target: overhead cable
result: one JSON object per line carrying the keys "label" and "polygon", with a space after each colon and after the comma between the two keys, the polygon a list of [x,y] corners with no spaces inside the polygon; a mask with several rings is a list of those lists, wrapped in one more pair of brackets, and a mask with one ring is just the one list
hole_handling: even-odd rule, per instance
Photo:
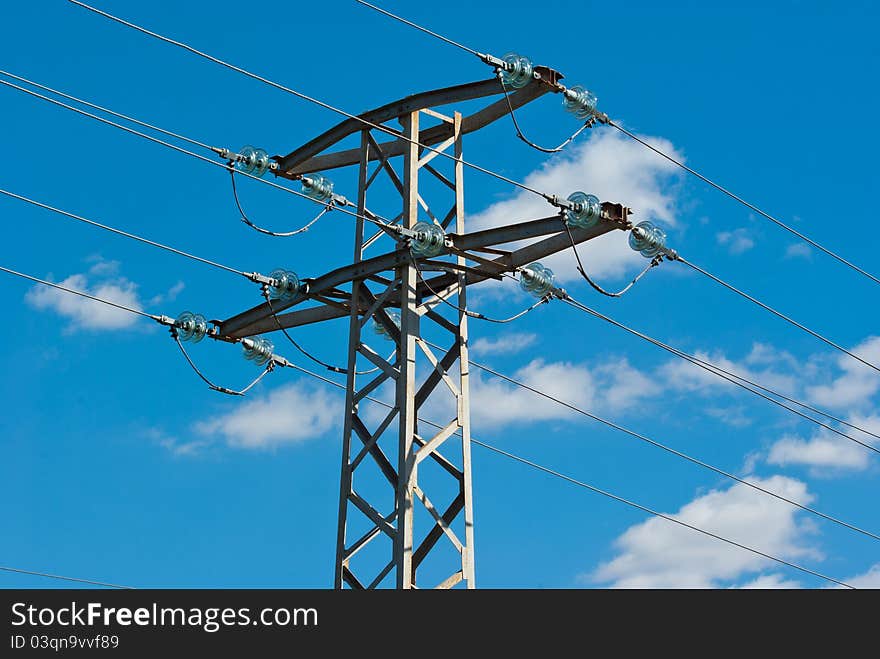
{"label": "overhead cable", "polygon": [[[852,585],[810,569],[706,530],[667,514],[656,511],[643,505],[571,477],[510,452],[501,449],[472,437],[471,442],[494,453],[515,461],[603,496],[689,529],[725,543],[739,548],[799,571],[828,581],[850,589],[856,589]],[[346,386],[292,363],[295,370],[320,380],[337,388],[345,390]],[[368,395],[363,397],[390,410],[395,406]],[[419,418],[419,421],[438,429],[444,429],[441,425]],[[461,436],[459,431],[453,434]]]}
{"label": "overhead cable", "polygon": [[133,589],[133,587],[114,584],[93,580],[59,575],[47,573],[4,566],[0,566],[0,571],[43,577],[46,578],[99,586],[116,589]]}

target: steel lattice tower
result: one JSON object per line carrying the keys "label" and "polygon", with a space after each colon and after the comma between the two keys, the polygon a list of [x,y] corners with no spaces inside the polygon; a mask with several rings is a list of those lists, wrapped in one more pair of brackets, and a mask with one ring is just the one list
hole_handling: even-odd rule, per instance
{"label": "steel lattice tower", "polygon": [[[549,92],[557,92],[558,72],[536,66],[537,77],[526,86],[465,116],[457,111],[442,113],[435,109],[503,94],[496,78],[410,96],[360,115],[365,122],[349,118],[286,156],[276,156],[278,175],[292,179],[336,168],[358,166],[358,184],[353,263],[307,281],[307,290],[296,300],[273,304],[275,313],[312,300],[318,304],[275,316],[265,303],[220,323],[221,334],[240,337],[348,317],[349,321],[347,377],[334,586],[366,589],[394,584],[397,588],[474,586],[474,519],[471,477],[468,345],[467,288],[487,279],[513,273],[536,260],[628,224],[628,209],[618,204],[603,203],[604,222],[588,229],[572,228],[570,238],[561,214],[471,233],[465,232],[463,137]],[[397,221],[403,232],[382,228],[370,237],[368,194],[380,175],[386,176],[403,200]],[[444,252],[435,258],[414,258],[404,237],[422,217],[446,231]],[[365,410],[371,396],[394,389],[392,410]],[[395,250],[370,257],[367,249],[387,233],[399,240]],[[419,416],[430,404],[432,415],[448,413],[439,431],[419,422]],[[381,357],[377,336],[368,322],[393,341],[395,349],[391,358]],[[441,151],[454,159],[452,176],[444,175],[435,161]],[[341,140],[359,134],[359,148],[332,150]],[[526,246],[502,250],[498,245],[531,240]],[[379,125],[395,131],[398,137],[388,140]],[[359,364],[369,364],[374,372],[359,375]],[[431,582],[424,576],[429,557]],[[399,327],[391,314],[399,312]]]}

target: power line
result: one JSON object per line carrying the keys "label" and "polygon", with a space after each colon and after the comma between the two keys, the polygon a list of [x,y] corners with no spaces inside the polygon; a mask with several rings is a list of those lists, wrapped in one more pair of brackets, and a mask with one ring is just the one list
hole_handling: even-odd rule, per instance
{"label": "power line", "polygon": [[[71,111],[173,150],[184,154],[228,171],[230,166],[166,141],[78,108],[4,80],[0,80],[0,84],[12,88]],[[261,183],[315,203],[326,205],[321,201],[313,198],[303,193],[239,170],[238,174]],[[363,215],[343,207],[336,207],[337,210],[353,217],[359,218],[382,227],[386,227],[394,223],[376,214]],[[88,102],[74,97],[70,97],[78,102],[92,106]],[[197,141],[182,137],[186,141],[201,144]],[[156,129],[167,134],[177,135],[168,131]],[[28,80],[28,84],[39,85]],[[145,122],[137,122],[143,125]]]}
{"label": "power line", "polygon": [[[73,3],[95,12],[117,21],[148,34],[173,44],[191,51],[209,59],[216,62],[257,79],[261,80],[279,88],[282,88],[277,83],[273,83],[267,80],[243,70],[216,59],[192,48],[184,44],[169,39],[148,31],[133,24],[128,23],[99,10],[97,10],[83,3],[76,0],[71,0]],[[349,115],[343,111],[337,110],[331,106],[327,106],[316,100],[289,89],[283,88],[283,89],[288,92],[316,103],[321,104],[330,109],[335,110],[340,113],[347,114],[345,115],[361,121],[364,123],[370,123],[364,121],[359,118],[352,115]],[[524,189],[531,191],[535,193],[552,201],[550,198],[537,191],[517,183],[506,178],[484,169],[477,167],[475,168],[479,169],[485,172],[497,177],[501,180],[505,180]],[[400,139],[401,135],[395,131],[391,131],[375,124],[370,124],[375,128],[396,136]],[[431,150],[441,154],[458,162],[462,162],[461,160],[448,155],[434,149],[430,149],[430,147],[425,147]],[[636,504],[635,505],[641,509],[654,514],[659,514]],[[774,557],[763,554],[760,552],[755,552],[768,558],[774,558]],[[417,141],[409,139],[408,141],[413,144],[419,144]],[[756,551],[747,547],[740,545],[736,545],[752,551]],[[809,571],[812,575],[813,574],[817,575],[821,577],[822,575]],[[625,503],[630,503],[631,506],[633,502],[628,502],[625,500],[621,500]],[[708,533],[697,528],[694,529],[705,533]],[[464,163],[470,166],[474,166],[469,163]],[[791,564],[780,561],[787,565],[791,565]],[[837,583],[842,583],[835,580],[831,580]],[[804,569],[797,566],[792,567],[798,567],[798,569]],[[597,489],[600,493],[605,493]],[[672,521],[677,521],[679,520],[672,519]],[[719,539],[725,540],[723,537]],[[594,490],[597,488],[590,488]],[[712,537],[718,537],[717,535]],[[546,468],[543,469],[546,471]]]}
{"label": "power line", "polygon": [[[699,533],[805,573],[851,589],[856,589],[852,585],[789,561],[761,551],[688,523],[666,514],[659,512],[635,502],[566,475],[517,455],[471,437],[471,442],[495,453],[545,473],[647,513],[690,529]],[[292,368],[302,373],[318,379],[337,388],[346,389],[344,385],[299,366],[291,364]],[[363,398],[389,409],[394,409],[394,406],[368,395]],[[419,421],[438,429],[443,429],[441,425],[419,418]]]}
{"label": "power line", "polygon": [[879,284],[880,279],[831,250],[812,239],[728,190],[715,182],[632,133],[613,121],[607,122],[619,131],[653,151],[674,164],[700,179],[711,186],[787,231],[833,258],[853,270]]}
{"label": "power line", "polygon": [[797,400],[784,396],[780,393],[725,370],[713,363],[706,361],[673,347],[625,325],[575,300],[568,295],[562,299],[566,304],[626,331],[691,363],[760,397],[789,411],[802,418],[876,453],[880,453],[880,449],[859,440],[829,425],[756,390],[750,389],[749,385],[778,397],[815,412],[835,421],[848,426],[865,434],[880,438],[877,434],[817,409]]}
{"label": "power line", "polygon": [[[835,259],[839,262],[880,285],[880,278],[871,274],[838,254],[761,209],[745,200],[712,180],[634,134],[606,117],[603,123],[607,123],[625,135],[639,143],[748,208],[758,214],[774,223],[781,228]],[[473,54],[485,62],[489,59],[486,55],[392,13],[362,0],[356,1],[382,14],[447,43]],[[554,151],[531,145],[540,150],[548,152]],[[518,137],[524,139],[519,130],[517,125]]]}
{"label": "power line", "polygon": [[114,584],[91,580],[52,574],[15,568],[4,566],[0,566],[0,570],[8,572],[37,576],[53,579],[94,585],[118,589],[133,589],[133,587]]}
{"label": "power line", "polygon": [[[773,398],[763,395],[761,391],[825,417],[835,422],[853,429],[861,433],[880,439],[880,434],[852,423],[825,411],[798,400],[724,368],[715,363],[704,360],[692,354],[682,351],[611,318],[579,302],[563,291],[558,297],[569,305],[628,332],[661,348],[719,377],[793,413],[802,418],[874,452],[880,453],[880,450],[814,418],[784,404]],[[515,277],[507,273],[500,273],[505,277],[518,281]],[[644,274],[643,271],[634,281]],[[757,391],[749,387],[754,387]]]}
{"label": "power line", "polygon": [[773,492],[724,470],[648,437],[614,422],[589,412],[573,404],[569,403],[529,385],[524,382],[503,374],[483,364],[469,360],[470,365],[523,389],[533,393],[609,427],[685,460],[768,495],[822,518],[879,541],[880,535],[871,532]]}
{"label": "power line", "polygon": [[713,538],[800,571],[837,584],[850,589],[856,589],[855,586],[761,551],[696,526],[670,515],[665,514],[628,499],[571,477],[554,470],[472,438],[473,443],[508,458],[568,482],[647,513]]}
{"label": "power line", "polygon": [[[243,389],[235,390],[215,384],[206,376],[202,372],[194,362],[183,345],[178,335],[176,324],[170,319],[164,316],[153,315],[129,306],[121,304],[81,291],[0,266],[0,271],[37,283],[44,285],[128,312],[149,318],[164,325],[170,325],[172,337],[188,364],[198,377],[206,383],[210,389],[225,394],[237,396],[242,396],[255,386],[278,365],[286,367],[290,366],[290,362],[284,358],[271,354],[262,373]],[[207,333],[212,339],[226,342],[237,343],[240,339],[233,339],[213,333]]]}
{"label": "power line", "polygon": [[[880,434],[852,423],[825,411],[793,398],[736,373],[727,370],[715,363],[704,360],[692,354],[682,351],[611,318],[579,302],[563,291],[557,297],[569,305],[628,332],[661,348],[701,368],[797,415],[802,418],[872,451],[880,453],[880,450],[793,408],[789,407],[770,397],[760,394],[761,391],[825,417],[835,422],[853,429],[861,433],[880,439]],[[500,273],[505,277],[518,281],[514,276],[507,273]],[[643,271],[631,284],[644,274]],[[753,387],[760,391],[754,391],[749,387]]]}
{"label": "power line", "polygon": [[0,74],[26,84],[51,93],[71,101],[73,101],[123,120],[133,123],[140,126],[208,150],[213,150],[211,146],[207,144],[180,134],[170,131],[99,105],[90,102],[28,79],[0,69]]}
{"label": "power line", "polygon": [[[471,365],[522,388],[546,398],[558,404],[670,453],[731,479],[835,523],[880,541],[880,536],[763,488],[724,470],[686,454],[654,440],[543,392],[525,383],[505,375],[483,364],[468,360]],[[156,316],[85,293],[0,266],[1,271],[96,301],[147,317],[155,319]],[[189,363],[195,369],[194,365],[178,341],[178,345]],[[213,388],[217,387],[208,380],[196,369],[196,373]],[[249,389],[264,376],[265,372],[245,390]],[[434,344],[427,342],[431,346],[437,348]],[[319,361],[322,366],[329,366]]]}
{"label": "power line", "polygon": [[679,255],[674,260],[682,263],[709,278],[733,292],[757,305],[830,346],[844,353],[865,365],[880,373],[880,368],[831,340],[805,326],[741,290],[712,274],[700,267],[688,261]]}
{"label": "power line", "polygon": [[431,36],[463,50],[482,59],[483,54],[462,44],[430,30],[410,21],[385,10],[379,7],[362,0],[355,0],[359,3],[391,18],[410,26]]}
{"label": "power line", "polygon": [[[569,481],[598,493],[657,516],[682,525],[709,536],[802,571],[851,588],[848,584],[770,555],[694,526],[670,516],[652,510],[635,503],[558,473],[485,443],[472,439],[473,442],[495,452]],[[558,403],[665,450],[783,501],[828,520],[873,538],[880,540],[880,537],[814,509],[803,505],[705,463],[624,428],[557,399],[553,399]],[[139,315],[156,318],[147,313],[72,289],[49,282],[0,266],[1,271],[122,309]],[[469,362],[474,366],[501,378],[545,396],[550,396],[475,362]],[[289,362],[285,365],[342,389],[346,386]],[[365,397],[390,409],[394,407],[370,396]],[[95,582],[85,582],[114,587],[123,587]],[[41,575],[40,576],[65,579],[54,575]],[[430,425],[441,428],[441,426],[425,421]],[[18,571],[10,568],[0,568],[12,571]]]}
{"label": "power line", "polygon": [[89,219],[9,191],[0,188],[0,194],[16,199],[63,216],[101,229],[169,252],[231,273],[248,277],[248,273],[225,265],[175,248]]}
{"label": "power line", "polygon": [[169,44],[180,48],[234,71],[301,99],[380,131],[449,159],[501,181],[539,196],[551,202],[555,201],[555,196],[543,193],[536,189],[481,166],[419,142],[400,132],[370,121],[298,91],[220,59],[187,44],[170,38],[77,0],[67,0],[74,4],[113,21]]}

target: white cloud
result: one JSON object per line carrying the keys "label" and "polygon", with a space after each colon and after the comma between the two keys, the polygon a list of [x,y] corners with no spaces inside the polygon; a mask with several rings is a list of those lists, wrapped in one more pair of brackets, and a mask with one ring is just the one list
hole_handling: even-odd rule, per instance
{"label": "white cloud", "polygon": [[745,406],[741,406],[718,407],[709,407],[705,408],[705,412],[710,416],[719,420],[727,425],[737,428],[742,428],[750,425],[753,421],[746,415]]}
{"label": "white cloud", "polygon": [[785,258],[795,258],[812,259],[812,251],[809,245],[805,243],[795,243],[788,246],[785,251]]}
{"label": "white cloud", "polygon": [[[589,580],[622,588],[652,588],[675,587],[710,588],[763,571],[772,564],[770,560],[742,549],[731,546],[660,518],[653,517],[629,528],[614,542],[618,555],[585,577]],[[783,559],[818,558],[816,550],[807,542],[813,526],[799,521],[796,508],[760,493],[742,484],[736,484],[725,490],[713,490],[684,505],[674,516],[683,521]],[[763,479],[754,479],[755,484],[806,505],[815,500],[803,482],[778,475]]]}
{"label": "white cloud", "polygon": [[[829,384],[813,386],[807,389],[810,400],[819,404],[836,409],[860,408],[868,404],[870,400],[880,389],[880,373],[846,355],[842,355],[837,360],[837,365],[844,372]],[[873,336],[866,339],[850,350],[872,364],[880,364],[880,336]]]}
{"label": "white cloud", "polygon": [[753,248],[755,244],[754,240],[749,234],[748,230],[744,228],[738,228],[732,231],[724,231],[716,234],[716,240],[719,245],[726,246],[731,254],[736,255],[741,254]]}
{"label": "white cloud", "polygon": [[793,368],[802,369],[804,366],[802,362],[786,351],[780,350],[769,344],[758,342],[752,344],[750,352],[744,359],[745,363],[753,366],[758,365],[768,366],[777,365],[783,365]]}
{"label": "white cloud", "polygon": [[[746,359],[739,363],[727,358],[721,350],[712,352],[701,350],[691,351],[694,356],[730,372],[786,394],[792,394],[797,388],[796,378],[772,367],[776,364],[785,360],[784,354],[773,354],[772,348],[762,344],[756,344]],[[659,371],[670,388],[682,391],[700,393],[706,395],[714,394],[713,388],[733,388],[735,384],[698,366],[679,358],[674,358],[660,367]],[[755,368],[751,366],[765,366],[762,368]]]}
{"label": "white cloud", "polygon": [[[721,351],[693,351],[697,357],[783,394],[814,403],[827,410],[850,407],[847,421],[880,435],[880,417],[866,411],[873,407],[873,398],[880,389],[880,377],[875,371],[846,356],[833,359],[826,353],[804,360],[766,344],[755,343],[746,357],[738,361],[731,360]],[[828,476],[838,471],[862,470],[872,464],[867,450],[827,430],[819,430],[809,437],[801,437],[791,434],[781,437],[760,457],[770,464],[781,466],[809,466],[813,475]],[[673,358],[657,369],[666,388],[710,398],[720,390],[739,392],[730,382],[683,360]],[[707,414],[735,427],[744,427],[750,423],[742,407],[726,407],[716,403],[705,408]],[[880,363],[880,337],[870,337],[852,349],[869,361]],[[873,445],[877,439],[855,429],[840,426],[845,433]],[[865,411],[861,414],[853,413],[852,409]],[[814,384],[823,380],[828,384]]]}
{"label": "white cloud", "polygon": [[[70,320],[67,330],[110,330],[126,328],[134,324],[138,318],[135,314],[92,300],[50,287],[38,284],[27,292],[25,298],[27,303],[38,310],[50,310]],[[60,285],[138,310],[142,309],[137,285],[124,277],[117,275],[118,262],[100,260],[90,268],[88,273],[74,274],[59,282]],[[89,278],[98,278],[93,284]]]}
{"label": "white cloud", "polygon": [[592,371],[601,381],[601,404],[603,408],[615,411],[627,409],[636,405],[642,400],[661,394],[663,389],[654,378],[644,374],[631,366],[626,358],[603,363]]}
{"label": "white cloud", "polygon": [[340,417],[342,405],[338,398],[319,385],[306,384],[298,381],[273,390],[268,395],[242,403],[231,412],[214,419],[198,422],[195,426],[195,431],[206,437],[222,437],[230,447],[249,449],[265,449],[312,439],[328,431]]}
{"label": "white cloud", "polygon": [[788,579],[782,575],[777,573],[765,574],[737,587],[741,589],[796,589],[801,588],[800,583],[794,580]]}
{"label": "white cloud", "polygon": [[508,333],[501,335],[494,339],[481,338],[477,340],[470,346],[471,350],[474,354],[486,355],[499,354],[510,354],[519,352],[535,343],[537,339],[537,335],[529,333]]}
{"label": "white cloud", "polygon": [[[547,362],[542,359],[534,359],[511,374],[512,378],[548,395],[591,413],[618,412],[632,407],[644,400],[662,393],[662,387],[650,377],[633,368],[624,357],[591,365],[569,362]],[[472,421],[475,427],[499,427],[511,424],[558,420],[584,420],[577,412],[533,392],[488,374],[476,368],[471,368],[470,384]],[[433,396],[421,410],[425,418],[437,421],[455,415],[452,396]],[[388,388],[381,396],[390,401],[393,395]],[[382,412],[378,411],[371,421],[378,421]]]}
{"label": "white cloud", "polygon": [[857,588],[880,589],[880,562],[872,566],[868,571],[860,575],[855,576],[842,580]]}
{"label": "white cloud", "polygon": [[178,281],[173,285],[164,293],[156,295],[149,300],[149,305],[154,306],[175,301],[179,294],[184,290],[185,286],[184,281]]}
{"label": "white cloud", "polygon": [[99,255],[92,255],[85,260],[88,262],[93,263],[88,272],[92,275],[99,277],[112,277],[118,274],[120,269],[120,262],[115,260],[109,260],[105,259]]}
{"label": "white cloud", "polygon": [[[488,376],[479,371],[473,371],[471,382],[471,410],[474,426],[498,426],[513,423],[572,418],[576,413],[543,397],[494,377]],[[580,407],[588,409],[594,407],[596,386],[593,375],[586,367],[567,362],[546,363],[537,358],[515,372],[512,377],[548,394]]]}
{"label": "white cloud", "polygon": [[[808,439],[791,436],[784,437],[771,446],[767,456],[767,463],[783,466],[798,465],[810,467],[814,475],[828,475],[827,470],[862,470],[869,467],[871,455],[867,449],[827,430],[821,429]],[[880,416],[854,416],[847,419],[850,423],[880,435]],[[845,433],[870,445],[877,443],[877,439],[869,435],[848,427],[841,427]]]}
{"label": "white cloud", "polygon": [[[539,169],[525,178],[525,184],[547,193],[566,197],[573,192],[580,190],[597,195],[600,199],[622,203],[632,208],[634,221],[653,220],[669,227],[676,226],[676,186],[670,184],[681,174],[675,166],[637,143],[609,130],[595,129],[587,141],[548,161]],[[579,246],[586,269],[593,276],[620,277],[633,267],[644,266],[644,259],[628,247],[626,236],[621,232],[615,231]],[[478,230],[554,214],[554,208],[538,196],[523,190],[506,200],[498,202],[468,220],[469,230]],[[553,269],[562,282],[578,277],[572,256],[567,250],[542,260]],[[642,136],[645,140],[680,160],[684,159],[666,139]]]}
{"label": "white cloud", "polygon": [[198,454],[213,442],[209,439],[188,439],[182,440],[167,434],[160,428],[148,428],[143,431],[144,436],[156,443],[176,456],[192,456]]}
{"label": "white cloud", "polygon": [[827,431],[823,431],[806,440],[787,435],[772,445],[767,456],[767,463],[781,466],[800,465],[814,467],[861,470],[869,465],[869,456],[866,450]]}
{"label": "white cloud", "polygon": [[[598,414],[623,411],[637,405],[644,400],[662,393],[662,387],[652,378],[633,368],[625,358],[603,362],[593,367],[569,362],[546,362],[537,358],[514,373],[512,377],[534,388],[587,411]],[[471,381],[472,404],[471,408],[475,424],[501,425],[528,421],[573,419],[574,412],[548,399],[499,379],[480,374]]]}
{"label": "white cloud", "polygon": [[[679,359],[671,359],[652,369],[638,370],[622,357],[591,363],[551,362],[536,358],[511,375],[514,379],[594,414],[614,416],[664,395],[678,393],[691,397],[695,394],[703,398],[702,410],[706,415],[735,428],[744,428],[752,424],[748,406],[740,401],[746,398],[746,392],[719,377]],[[472,416],[475,426],[500,426],[547,421],[583,421],[573,411],[548,399],[476,369],[471,369]],[[803,438],[791,433],[777,439],[775,443],[748,456],[745,471],[751,473],[759,462],[785,467],[801,466],[809,468],[812,474],[826,477],[871,466],[870,455],[865,449],[826,430]],[[827,353],[804,360],[764,343],[755,343],[742,359],[732,360],[719,351],[694,351],[698,357],[784,394],[806,400],[805,383],[829,376],[828,369],[816,367],[819,362],[834,368]],[[436,421],[453,417],[455,413],[452,396],[441,395],[430,398],[422,412],[426,418]],[[532,336],[503,335],[482,345],[484,350],[499,352],[529,344]],[[848,422],[880,434],[880,415],[849,414]],[[846,427],[845,432],[870,445],[876,438]],[[726,403],[717,394],[737,394],[736,402]],[[387,386],[380,391],[385,400],[393,399],[393,390]],[[376,410],[369,419],[378,422],[385,415],[384,410]],[[840,366],[852,367],[841,360]]]}
{"label": "white cloud", "polygon": [[[184,282],[178,281],[165,292],[149,298],[145,304],[141,299],[138,285],[120,274],[121,266],[119,261],[105,259],[99,255],[91,255],[84,260],[91,265],[86,272],[71,275],[57,284],[138,310],[143,310],[145,306],[152,308],[166,302],[173,302],[185,287]],[[137,315],[90,299],[43,285],[36,285],[26,293],[25,301],[36,309],[53,311],[71,321],[65,331],[90,330],[112,330],[130,327],[137,321]],[[50,275],[47,280],[53,281]]]}

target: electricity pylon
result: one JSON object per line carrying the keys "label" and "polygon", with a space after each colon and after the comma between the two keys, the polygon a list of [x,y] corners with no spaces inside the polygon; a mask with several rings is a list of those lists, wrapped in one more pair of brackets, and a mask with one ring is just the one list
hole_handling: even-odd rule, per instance
{"label": "electricity pylon", "polygon": [[[547,93],[558,92],[556,71],[537,66],[534,81],[464,117],[459,111],[444,115],[435,108],[496,96],[504,92],[496,78],[413,95],[360,115],[362,119],[376,126],[398,121],[404,137],[386,140],[383,131],[349,118],[287,155],[274,157],[277,175],[292,179],[336,168],[358,166],[359,180],[353,263],[308,280],[299,298],[254,307],[221,323],[222,335],[241,337],[347,317],[349,321],[347,378],[334,587],[373,588],[392,584],[401,589],[429,586],[474,588],[474,519],[471,477],[468,342],[467,289],[477,283],[511,274],[532,262],[612,230],[628,228],[628,209],[619,204],[602,203],[602,222],[589,228],[566,228],[562,213],[471,233],[465,233],[463,136],[487,125]],[[382,227],[368,238],[366,218],[375,218],[367,203],[368,193],[382,173],[403,198],[396,229]],[[443,244],[434,255],[420,256],[409,248],[420,216],[443,229]],[[430,405],[431,414],[452,417],[437,431],[425,432],[417,417]],[[396,249],[370,258],[366,250],[387,234],[397,239]],[[394,388],[391,412],[370,405],[368,398]],[[386,359],[369,342],[379,341],[382,335],[395,343],[394,357]],[[332,150],[341,140],[357,134],[360,138],[359,148]],[[452,153],[452,174],[443,174],[443,166],[437,152]],[[452,201],[447,212],[434,212],[442,205],[441,195]],[[315,305],[281,314],[277,312],[312,301]],[[499,249],[499,244],[529,242],[511,249]],[[364,331],[372,319],[376,332]],[[362,375],[364,363],[372,370]]]}

